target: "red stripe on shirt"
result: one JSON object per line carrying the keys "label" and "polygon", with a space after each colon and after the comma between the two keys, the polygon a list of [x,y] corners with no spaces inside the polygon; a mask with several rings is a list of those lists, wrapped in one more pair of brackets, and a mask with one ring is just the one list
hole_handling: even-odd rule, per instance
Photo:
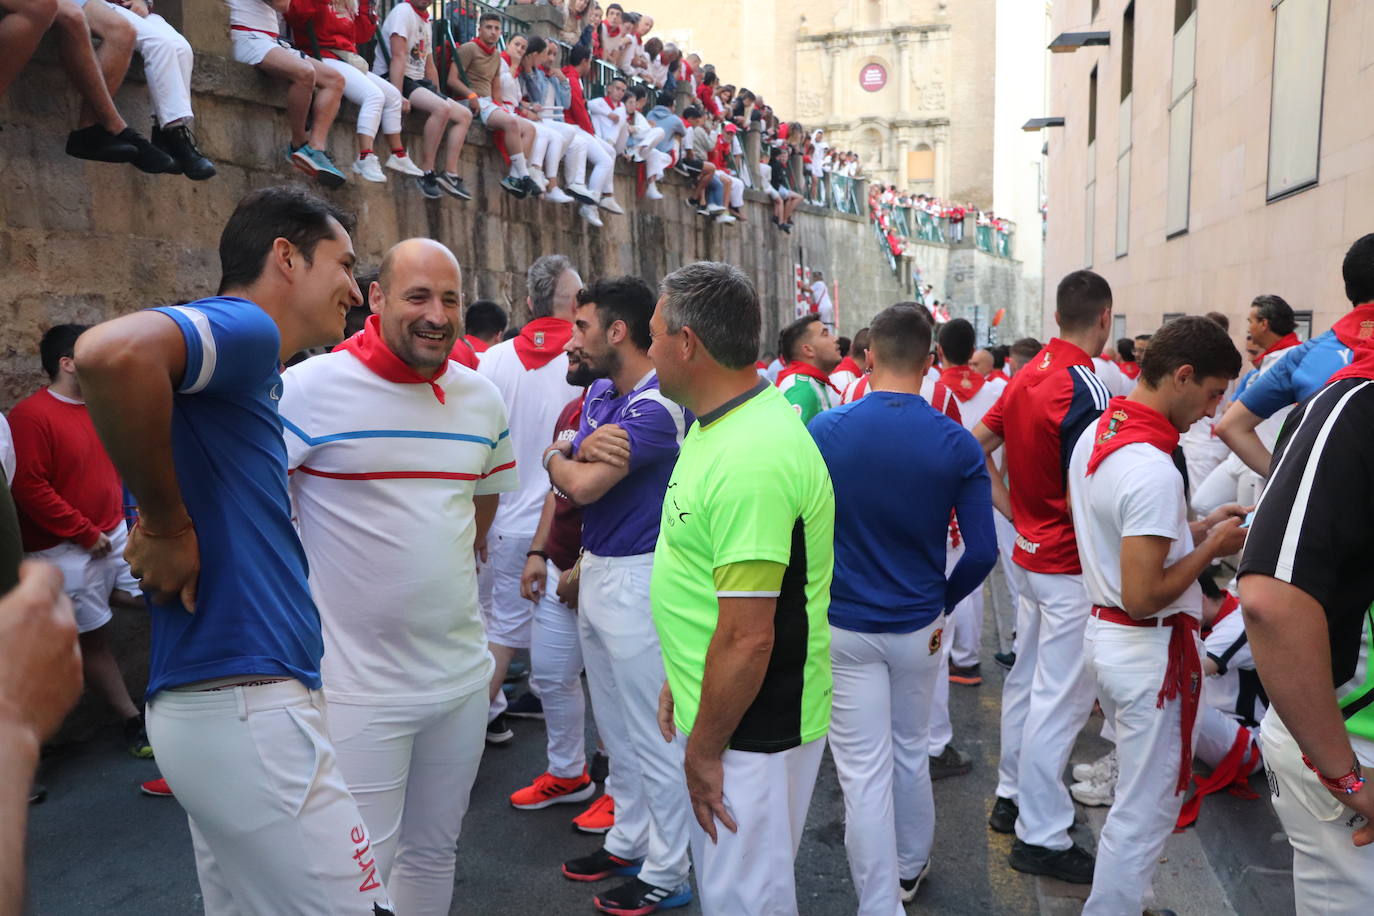
{"label": "red stripe on shirt", "polygon": [[303,465],[296,469],[307,474],[330,479],[347,480],[416,479],[475,480],[483,479],[505,470],[513,469],[516,462],[512,461],[495,468],[485,474],[433,471],[386,471],[347,473],[323,471]]}

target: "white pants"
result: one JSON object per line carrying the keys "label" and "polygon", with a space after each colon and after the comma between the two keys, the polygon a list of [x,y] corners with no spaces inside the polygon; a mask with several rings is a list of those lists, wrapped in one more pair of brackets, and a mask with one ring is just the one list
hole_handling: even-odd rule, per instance
{"label": "white pants", "polygon": [[916,877],[929,859],[933,839],[935,816],[928,758],[925,711],[943,671],[941,651],[930,644],[940,625],[939,618],[920,630],[905,634],[867,634],[831,627],[831,654],[834,683],[830,745],[845,803],[845,846],[862,916],[899,916],[902,912],[898,879]]}
{"label": "white pants", "polygon": [[547,577],[544,592],[535,610],[532,630],[530,688],[541,699],[547,736],[548,772],[563,779],[581,777],[586,767],[585,746],[585,697],[581,680],[583,659],[578,630],[578,614],[559,600],[556,593],[560,572],[551,562],[547,562]]}
{"label": "white pants", "polygon": [[[565,183],[574,184],[585,183],[586,173],[589,135],[576,126],[560,120],[539,120],[539,124],[551,133],[559,135],[562,139],[563,148],[562,159]],[[558,163],[553,163],[551,172],[547,161],[544,170],[547,177],[555,177],[558,170]]]}
{"label": "white pants", "polygon": [[121,522],[105,534],[111,540],[111,550],[103,557],[96,559],[85,548],[68,540],[51,548],[28,553],[27,557],[53,564],[62,572],[65,592],[72,602],[78,632],[84,633],[99,629],[113,618],[109,600],[113,589],[119,588],[135,595],[141,594],[138,581],[134,579],[124,558],[127,536],[125,525]]}
{"label": "white pants", "polygon": [[417,916],[447,916],[455,884],[456,846],[485,744],[487,685],[484,681],[477,689],[448,702],[400,706],[328,704],[329,733],[335,744],[340,769],[352,793],[372,841],[378,870],[393,897],[397,912]]}
{"label": "white pants", "polygon": [[591,174],[587,182],[588,189],[603,196],[613,194],[614,184],[615,149],[611,144],[584,131],[587,140],[586,149],[586,157],[591,166]]}
{"label": "white pants", "polygon": [[[1259,726],[1262,752],[1273,795],[1273,805],[1294,852],[1293,880],[1297,912],[1301,916],[1344,916],[1367,911],[1374,896],[1374,846],[1355,847],[1351,840],[1354,812],[1337,801],[1301,761],[1301,751],[1275,710],[1270,709]],[[1364,751],[1357,754],[1366,772],[1374,765],[1374,755]]]}
{"label": "white pants", "polygon": [[1018,622],[1018,652],[1016,661],[1004,684],[998,795],[1016,800],[1020,809],[1015,833],[1024,843],[1055,849],[1068,849],[1072,844],[1068,834],[1074,815],[1073,802],[1063,782],[1063,772],[1075,739],[1092,709],[1094,694],[1092,678],[1085,666],[1083,636],[1091,609],[1079,575],[1037,573],[1022,569],[1024,596]]}
{"label": "white pants", "polygon": [[726,183],[727,206],[737,208],[742,207],[743,203],[744,184],[740,178],[717,172]]}
{"label": "white pants", "polygon": [[324,695],[292,680],[267,685],[202,692],[162,690],[147,705],[147,727],[163,775],[188,815],[206,916],[257,916],[270,913],[309,916],[394,912],[363,819],[347,787],[325,729]]}
{"label": "white pants", "polygon": [[1192,494],[1191,505],[1195,512],[1204,517],[1224,504],[1238,502],[1246,506],[1254,505],[1263,487],[1263,479],[1252,471],[1237,455],[1231,454],[1213,469],[1200,484],[1195,483]]}
{"label": "white pants", "polygon": [[143,17],[111,2],[110,6],[135,27],[135,46],[144,64],[145,76],[152,105],[159,124],[163,126],[192,117],[191,98],[191,81],[193,65],[193,52],[189,42],[161,16],[156,13]]}
{"label": "white pants", "polygon": [[639,878],[656,887],[676,888],[687,879],[690,810],[684,778],[682,748],[664,741],[657,725],[658,702],[665,678],[657,632],[651,617],[649,590],[653,554],[607,558],[584,552],[581,570],[578,622],[584,660],[598,732],[611,760],[606,792],[616,800],[615,824],[603,843],[610,853],[625,858],[645,858]]}
{"label": "white pants", "polygon": [[[1238,721],[1221,710],[1206,703],[1206,687],[1204,683],[1203,702],[1198,709],[1198,725],[1194,738],[1194,756],[1214,769],[1231,750],[1236,740],[1238,732],[1244,726]],[[1250,772],[1259,769],[1259,760]],[[1257,730],[1251,733],[1257,741],[1258,735]]]}
{"label": "white pants", "polygon": [[[1085,628],[1084,649],[1089,672],[1094,678],[1104,713],[1114,724],[1120,772],[1112,805],[1098,841],[1092,890],[1083,911],[1088,916],[1136,916],[1148,898],[1159,857],[1178,817],[1185,794],[1174,794],[1179,775],[1181,744],[1181,705],[1178,699],[1167,701],[1161,709],[1156,702],[1167,668],[1171,627],[1132,627],[1090,618]],[[1194,637],[1194,648],[1201,657],[1201,643]]]}
{"label": "white pants", "polygon": [[984,602],[981,584],[955,607],[949,616],[950,664],[960,667],[967,667],[979,664],[984,610]]}
{"label": "white pants", "polygon": [[509,648],[529,648],[535,605],[520,594],[520,582],[533,532],[509,533],[491,532],[488,537],[488,563],[479,575],[479,603],[484,586],[481,580],[484,575],[489,577],[490,601],[484,605],[484,620],[489,642]]}
{"label": "white pants", "polygon": [[[716,822],[717,841],[713,844],[694,816],[690,817],[692,858],[697,870],[697,884],[703,916],[797,916],[794,866],[826,740],[817,739],[782,752],[765,753],[726,750],[722,756],[724,801],[739,829],[733,833]],[[689,737],[679,731],[675,743],[682,755]]]}
{"label": "white pants", "polygon": [[384,134],[393,135],[401,133],[402,111],[402,97],[400,91],[389,81],[373,73],[364,73],[346,62],[333,58],[323,58],[321,62],[344,77],[344,97],[359,108],[357,120],[356,133],[369,138],[375,138],[380,127]]}
{"label": "white pants", "polygon": [[939,670],[930,704],[930,713],[928,723],[928,756],[939,757],[953,739],[953,732],[949,709],[949,694],[950,690],[949,673],[950,647],[948,617],[942,615],[936,626],[940,631]]}
{"label": "white pants", "polygon": [[1013,562],[1012,556],[1015,540],[1015,528],[1000,512],[993,511],[999,551],[998,565],[992,575],[992,595],[999,651],[1003,653],[1015,652],[1016,625],[1021,596],[1020,567]]}
{"label": "white pants", "polygon": [[530,164],[541,169],[546,177],[555,177],[570,139],[567,135],[550,126],[553,123],[534,119],[531,123],[535,130],[535,140],[531,151]]}

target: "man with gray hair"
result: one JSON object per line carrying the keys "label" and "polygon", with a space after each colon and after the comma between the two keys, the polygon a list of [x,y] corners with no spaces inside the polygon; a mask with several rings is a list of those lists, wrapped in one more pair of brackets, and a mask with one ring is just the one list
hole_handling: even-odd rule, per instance
{"label": "man with gray hair", "polygon": [[796,913],[793,868],[830,721],[831,673],[827,617],[833,561],[834,499],[829,474],[816,445],[783,395],[756,374],[762,316],[754,286],[738,267],[700,261],[666,277],[650,328],[652,357],[663,394],[696,414],[667,487],[651,582],[652,610],[662,649],[666,681],[660,700],[659,725],[664,737],[683,746],[685,777],[694,818],[691,843],[703,913]]}
{"label": "man with gray hair", "polygon": [[[502,494],[485,547],[478,545],[485,557],[479,582],[488,638],[496,666],[490,684],[491,705],[487,735],[488,743],[503,743],[514,737],[505,720],[506,701],[501,686],[515,651],[530,648],[535,604],[521,596],[521,576],[549,486],[548,473],[540,466],[540,458],[561,410],[580,390],[567,382],[568,358],[563,348],[572,335],[572,320],[582,280],[565,255],[551,254],[536,259],[527,272],[529,320],[515,338],[492,346],[484,353],[478,371],[497,386],[510,418],[510,435],[519,473],[519,489]],[[550,731],[559,723],[549,721]]]}

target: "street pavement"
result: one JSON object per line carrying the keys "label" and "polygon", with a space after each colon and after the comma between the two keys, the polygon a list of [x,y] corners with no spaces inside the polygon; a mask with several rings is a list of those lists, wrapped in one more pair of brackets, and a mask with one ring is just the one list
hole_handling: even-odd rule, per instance
{"label": "street pavement", "polygon": [[[47,801],[30,809],[27,911],[38,916],[72,916],[134,911],[144,916],[185,916],[202,912],[186,821],[175,800],[141,796],[137,784],[157,775],[156,764],[127,756],[113,727],[93,739],[51,749],[40,777],[50,790]],[[507,796],[544,769],[542,722],[515,721],[516,738],[507,745],[487,749],[460,840],[453,913],[492,916],[556,916],[595,913],[589,901],[595,886],[568,882],[558,871],[560,861],[595,850],[599,840],[572,832],[570,820],[583,806],[569,804],[529,813],[509,807]],[[984,640],[984,683],[979,687],[950,686],[957,745],[975,760],[971,774],[935,782],[937,821],[931,874],[908,912],[958,914],[1042,914],[1068,916],[1079,913],[1086,889],[1019,874],[1005,865],[1012,838],[990,832],[985,825],[996,783],[1001,671],[990,659],[996,648],[990,634]],[[1184,916],[1292,913],[1291,856],[1260,777],[1253,783],[1262,799],[1250,802],[1222,794],[1206,799],[1197,828],[1171,837],[1155,879],[1157,901]],[[796,869],[800,913],[806,916],[853,914],[856,904],[844,849],[843,803],[828,752],[815,792]],[[1073,761],[1092,761],[1106,749],[1095,719],[1081,736]],[[1079,809],[1078,839],[1092,847],[1107,809]],[[695,904],[676,913],[700,914]]]}

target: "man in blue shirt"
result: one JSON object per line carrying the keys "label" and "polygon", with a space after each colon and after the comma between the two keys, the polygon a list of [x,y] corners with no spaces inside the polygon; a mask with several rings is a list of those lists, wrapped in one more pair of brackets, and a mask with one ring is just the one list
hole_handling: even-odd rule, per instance
{"label": "man in blue shirt", "polygon": [[678,161],[678,148],[681,138],[686,137],[686,127],[682,119],[672,111],[674,97],[670,90],[666,89],[658,93],[655,106],[644,114],[646,119],[655,126],[664,128],[665,137],[657,146],[656,150],[674,155],[673,165]]}
{"label": "man in blue shirt", "polygon": [[[971,433],[930,406],[919,394],[929,362],[932,327],[920,309],[899,305],[883,310],[870,324],[870,395],[818,415],[808,426],[831,473],[835,494],[835,567],[829,614],[834,685],[830,746],[845,799],[845,844],[861,912],[900,913],[927,873],[935,826],[928,759],[928,715],[937,680],[943,673],[941,646],[946,615],[983,581],[998,557],[990,485],[982,450]],[[946,531],[952,510],[967,545],[962,556],[946,578]]]}
{"label": "man in blue shirt", "polygon": [[600,850],[564,863],[562,873],[571,880],[596,881],[617,875],[638,877],[594,897],[594,906],[606,913],[647,913],[686,905],[693,898],[688,878],[689,810],[680,744],[664,742],[657,724],[659,696],[666,680],[659,642],[650,610],[650,579],[664,497],[691,414],[662,395],[650,356],[649,323],[657,303],[653,291],[638,277],[601,279],[579,293],[573,335],[567,346],[599,378],[587,389],[579,432],[573,442],[555,442],[543,456],[552,484],[583,508],[578,627],[598,731],[610,757],[616,819]]}
{"label": "man in blue shirt", "polygon": [[283,431],[277,404],[283,389],[278,367],[295,351],[339,341],[348,309],[361,303],[347,215],[300,189],[267,187],[242,199],[220,237],[222,280],[218,296],[116,318],[89,331],[77,342],[75,357],[91,417],[141,511],[125,554],[149,601],[152,635],[147,714],[149,735],[167,781],[188,814],[206,912],[309,913],[393,913],[362,818],[339,770],[326,732],[320,674],[322,626],[308,586],[305,555],[291,522]]}

